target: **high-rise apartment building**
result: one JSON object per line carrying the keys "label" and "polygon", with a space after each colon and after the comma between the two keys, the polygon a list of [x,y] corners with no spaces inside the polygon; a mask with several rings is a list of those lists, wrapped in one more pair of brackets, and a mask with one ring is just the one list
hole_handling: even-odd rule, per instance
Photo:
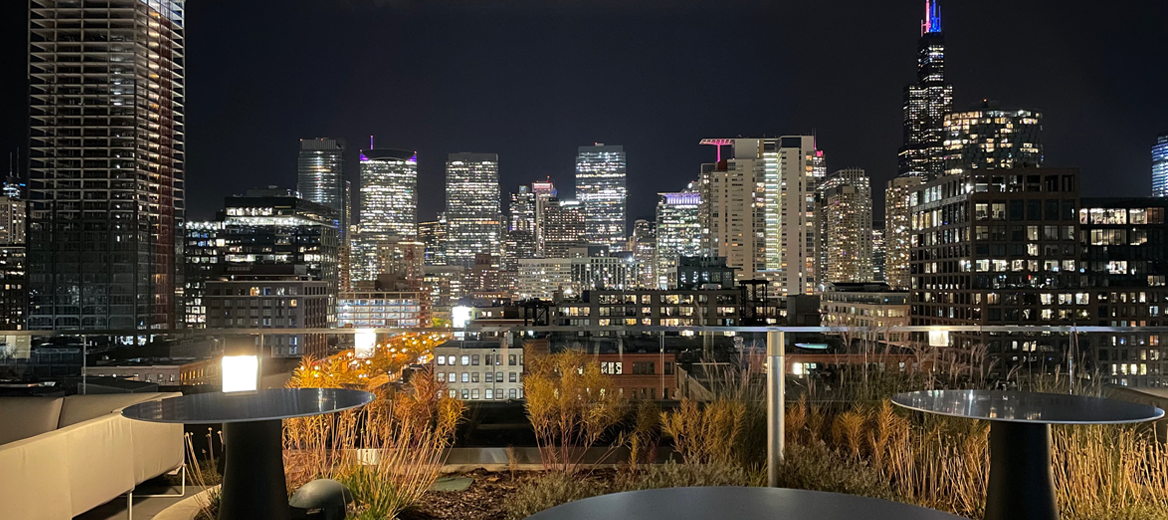
{"label": "high-rise apartment building", "polygon": [[912,245],[912,237],[910,197],[913,192],[927,180],[922,176],[899,176],[888,181],[885,193],[885,232],[884,237],[886,254],[885,259],[885,280],[892,290],[908,290],[910,286],[910,249]]}
{"label": "high-rise apartment building", "polygon": [[1152,190],[1153,196],[1160,197],[1168,197],[1168,132],[1159,136],[1152,149]]}
{"label": "high-rise apartment building", "polygon": [[944,175],[958,175],[977,170],[1031,167],[1041,167],[1043,162],[1041,138],[1041,113],[1030,110],[999,109],[993,101],[984,100],[976,109],[945,115]]}
{"label": "high-rise apartment building", "polygon": [[412,238],[417,237],[417,157],[415,152],[390,149],[361,150],[360,161],[361,179],[360,229],[361,233],[369,233]]}
{"label": "high-rise apartment building", "polygon": [[30,145],[29,170],[29,327],[36,329],[140,329],[173,327],[176,322],[176,279],[181,262],[177,234],[184,216],[184,173],[185,33],[183,0],[108,0],[96,5],[78,1],[31,0],[29,21]]}
{"label": "high-rise apartment building", "polygon": [[542,257],[547,258],[567,258],[569,248],[581,246],[586,243],[585,234],[585,214],[580,201],[574,201],[550,199],[544,206],[540,229],[542,234],[543,244]]}
{"label": "high-rise apartment building", "polygon": [[873,275],[873,281],[879,283],[886,283],[886,258],[887,252],[885,242],[885,230],[883,221],[874,221],[872,231],[872,253]]}
{"label": "high-rise apartment building", "polygon": [[697,191],[698,183],[692,181],[683,192],[659,193],[660,199],[656,207],[656,230],[657,234],[655,258],[656,281],[651,288],[662,289],[677,288],[677,266],[680,258],[700,256],[702,251],[702,230],[700,210],[701,206],[701,194]]}
{"label": "high-rise apartment building", "polygon": [[451,153],[446,164],[446,215],[447,221],[446,258],[449,265],[474,266],[475,255],[483,253],[498,257],[501,252],[502,215],[500,209],[500,197],[498,155],[491,153]]}
{"label": "high-rise apartment building", "polygon": [[622,146],[598,144],[579,147],[576,162],[576,197],[581,203],[585,217],[585,238],[589,243],[607,245],[613,250],[622,249],[627,239],[626,222],[627,209],[626,158]]}
{"label": "high-rise apartment building", "polygon": [[708,256],[725,257],[729,266],[740,270],[740,275],[748,279],[765,278],[776,285],[776,293],[785,295],[810,294],[818,290],[820,233],[817,223],[816,188],[827,174],[823,151],[816,149],[813,135],[753,139],[706,139],[703,143],[733,144],[733,158],[702,166],[700,189],[703,238],[703,248]]}
{"label": "high-rise apartment building", "polygon": [[[1080,290],[1079,197],[1079,175],[1077,170],[1022,168],[986,171],[976,170],[966,174],[939,177],[917,188],[910,198],[912,229],[910,301],[913,325],[1051,325],[1083,322],[1089,318],[1085,293]],[[969,348],[983,344],[996,370],[1002,373],[1022,364],[1051,367],[1064,363],[1070,340],[1064,335],[1042,335],[955,333],[950,335],[951,346]]]}
{"label": "high-rise apartment building", "polygon": [[[1163,326],[1168,315],[1168,198],[1152,197],[1148,198],[1083,198],[1079,215],[1081,245],[1082,249],[1083,291],[1074,293],[1076,304],[1091,312],[1095,321],[1089,325],[1145,328]],[[1168,387],[1168,343],[1162,342],[1162,334],[1153,331],[1137,330],[1123,333],[1100,333],[1083,335],[1090,348],[1083,348],[1081,354],[1103,381],[1115,385],[1139,387]],[[1059,298],[1071,299],[1072,294],[1059,294]],[[1086,292],[1090,294],[1089,301],[1083,297]]]}
{"label": "high-rise apartment building", "polygon": [[898,153],[898,174],[931,177],[943,174],[944,117],[952,111],[952,86],[945,82],[945,48],[939,3],[935,0],[926,0],[925,16],[921,24],[921,35],[918,41],[917,66],[917,82],[904,88],[903,103],[903,144]]}
{"label": "high-rise apartment building", "polygon": [[827,249],[826,281],[833,283],[862,283],[871,282],[873,277],[872,254],[872,203],[870,183],[864,169],[852,168],[837,171],[821,185],[822,210],[825,238],[822,245]]}
{"label": "high-rise apartment building", "polygon": [[644,219],[637,219],[634,223],[634,231],[627,249],[632,253],[637,273],[637,284],[642,288],[655,288],[657,284],[656,260],[657,236],[656,221],[651,221]]}
{"label": "high-rise apartment building", "polygon": [[267,189],[249,189],[244,196],[227,197],[215,222],[192,222],[184,224],[184,252],[188,252],[184,265],[183,320],[186,327],[202,328],[208,325],[206,282],[221,273],[224,265],[238,268],[245,266],[286,265],[297,266],[309,279],[322,282],[328,304],[326,323],[335,324],[335,307],[340,286],[339,246],[340,242],[335,209],[296,197],[294,190]]}
{"label": "high-rise apartment building", "polygon": [[346,182],[344,172],[344,158],[345,144],[343,140],[330,138],[317,138],[313,139],[301,139],[298,160],[298,175],[297,190],[303,199],[332,208],[339,219],[338,227],[341,231],[342,243],[347,232],[348,202],[346,195]]}
{"label": "high-rise apartment building", "polygon": [[437,220],[424,222],[418,224],[419,233],[418,240],[425,244],[425,265],[430,266],[440,266],[447,265],[445,253],[446,227],[446,218],[440,213]]}
{"label": "high-rise apartment building", "polygon": [[544,225],[546,217],[546,208],[554,201],[558,201],[556,189],[550,178],[546,181],[532,183],[531,188],[534,198],[535,214],[536,254],[541,256],[544,255],[545,235]]}
{"label": "high-rise apartment building", "polygon": [[26,326],[26,311],[28,294],[26,268],[26,218],[27,206],[26,201],[20,199],[20,190],[5,190],[6,196],[0,196],[0,330],[23,330]]}

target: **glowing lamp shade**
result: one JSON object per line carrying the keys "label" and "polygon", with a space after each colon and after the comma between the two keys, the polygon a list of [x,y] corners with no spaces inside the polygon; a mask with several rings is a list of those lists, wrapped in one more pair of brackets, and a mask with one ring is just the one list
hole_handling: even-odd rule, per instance
{"label": "glowing lamp shade", "polygon": [[471,321],[472,308],[464,306],[456,306],[451,309],[452,317],[452,322],[453,328],[460,329],[465,328],[467,324]]}
{"label": "glowing lamp shade", "polygon": [[934,330],[928,332],[929,342],[929,346],[934,347],[944,347],[949,346],[949,331],[941,330]]}
{"label": "glowing lamp shade", "polygon": [[355,357],[359,359],[365,359],[373,357],[376,341],[376,333],[371,330],[365,329],[355,332]]}
{"label": "glowing lamp shade", "polygon": [[222,392],[228,392],[253,391],[257,389],[258,383],[258,357],[254,355],[237,355],[235,356],[223,356],[221,369],[222,377]]}

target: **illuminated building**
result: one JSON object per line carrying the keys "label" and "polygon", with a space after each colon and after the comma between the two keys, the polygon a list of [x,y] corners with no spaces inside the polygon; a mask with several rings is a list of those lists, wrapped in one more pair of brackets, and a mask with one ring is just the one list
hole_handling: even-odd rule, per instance
{"label": "illuminated building", "polygon": [[509,208],[509,217],[500,263],[500,275],[506,288],[513,291],[517,290],[516,282],[518,270],[518,260],[538,257],[539,247],[537,236],[537,202],[536,195],[529,186],[521,185],[518,192],[512,193]]}
{"label": "illuminated building", "polygon": [[29,329],[171,329],[178,321],[175,295],[181,290],[176,280],[181,263],[178,231],[184,216],[184,172],[185,34],[183,0],[110,0],[95,4],[49,0],[31,0],[29,15],[30,156],[28,261]]}
{"label": "illuminated building", "polygon": [[183,321],[187,327],[202,328],[208,325],[205,282],[223,269],[244,266],[285,265],[300,266],[311,281],[321,281],[326,289],[325,297],[329,304],[326,314],[326,324],[334,324],[336,298],[339,291],[339,232],[336,228],[336,212],[331,208],[296,197],[293,190],[268,189],[249,189],[244,196],[226,197],[223,209],[214,222],[192,222],[184,225],[184,251],[188,252],[184,265]]}
{"label": "illuminated building", "polygon": [[855,168],[837,171],[820,186],[823,205],[821,209],[824,226],[824,238],[821,246],[826,249],[826,281],[834,283],[860,283],[871,282],[873,274],[872,257],[872,200],[869,180],[864,170]]}
{"label": "illuminated building", "polygon": [[637,273],[637,285],[642,288],[653,288],[657,287],[656,256],[657,247],[656,222],[638,218],[634,223],[634,231],[627,249],[632,253]]}
{"label": "illuminated building", "polygon": [[989,169],[1003,169],[1042,166],[1043,158],[1041,139],[1041,113],[1029,110],[1004,110],[996,108],[996,103],[984,100],[978,108],[962,112],[955,112],[945,116],[944,175],[959,175]]}
{"label": "illuminated building", "polygon": [[536,248],[536,254],[540,256],[544,256],[545,234],[544,225],[546,218],[547,207],[554,201],[558,201],[556,188],[549,178],[547,181],[539,182],[535,182],[531,185],[534,198],[534,216],[536,239],[537,243]]}
{"label": "illuminated building", "polygon": [[553,198],[548,200],[543,207],[542,220],[539,225],[542,236],[543,246],[542,256],[546,258],[566,258],[569,248],[580,246],[586,242],[585,235],[585,215],[581,203],[577,201],[561,201]]}
{"label": "illuminated building", "polygon": [[501,251],[502,216],[500,209],[498,158],[496,154],[484,153],[454,153],[449,155],[446,164],[446,214],[447,224],[445,248],[446,260],[449,265],[459,265],[470,268],[474,263],[476,254],[483,253],[498,257]]}
{"label": "illuminated building", "polygon": [[910,288],[910,251],[912,240],[910,197],[917,187],[925,183],[926,179],[920,176],[899,176],[888,181],[885,193],[885,281],[894,290],[906,290]]}
{"label": "illuminated building", "polygon": [[313,139],[301,139],[298,160],[298,177],[297,190],[303,199],[335,209],[338,220],[338,227],[341,231],[343,243],[347,234],[348,220],[346,189],[346,182],[344,174],[344,158],[345,144],[343,140],[328,138],[317,138]]}
{"label": "illuminated building", "polygon": [[623,248],[627,239],[626,222],[627,191],[626,184],[626,158],[622,146],[598,144],[579,147],[576,162],[576,197],[582,205],[585,222],[585,240],[590,243],[607,245],[613,250],[619,250]]}
{"label": "illuminated building", "polygon": [[446,221],[443,214],[439,214],[438,220],[423,222],[419,224],[419,240],[425,244],[425,265],[446,265],[445,247],[446,235]]}
{"label": "illuminated building", "polygon": [[[865,327],[875,330],[910,325],[909,293],[905,291],[895,291],[885,284],[879,283],[827,283],[821,297],[822,327]],[[907,333],[895,333],[890,335],[885,332],[874,332],[871,337],[878,342],[906,346],[909,338]]]}
{"label": "illuminated building", "polygon": [[26,270],[26,219],[27,203],[19,198],[21,190],[5,190],[8,195],[0,196],[0,330],[23,330],[26,326],[26,310],[28,292]]}
{"label": "illuminated building", "polygon": [[1152,171],[1152,188],[1153,196],[1160,197],[1168,197],[1168,134],[1159,135],[1155,144],[1152,149],[1152,156],[1153,160]]}
{"label": "illuminated building", "polygon": [[338,323],[340,327],[372,328],[419,327],[429,326],[429,294],[421,292],[358,291],[341,293],[338,302]]}
{"label": "illuminated building", "polygon": [[449,321],[451,317],[451,310],[466,293],[463,282],[466,276],[466,269],[461,266],[424,266],[424,272],[423,289],[429,291],[432,307],[433,317],[436,319]]}
{"label": "illuminated building", "polygon": [[426,246],[423,242],[411,240],[402,240],[398,237],[373,234],[357,233],[351,242],[351,285],[355,291],[370,291],[379,283],[391,285],[396,290],[416,290],[421,287],[424,276],[424,266]]}
{"label": "illuminated building", "polygon": [[[701,143],[718,145],[719,162],[702,165],[700,184],[702,231],[702,247],[706,256],[725,257],[729,266],[738,269],[741,276],[747,279],[765,279],[776,285],[777,294],[811,294],[818,290],[820,233],[817,223],[816,188],[826,175],[825,157],[822,151],[815,148],[814,135],[771,138],[704,139]],[[721,161],[721,146],[732,145],[733,157]]]}
{"label": "illuminated building", "polygon": [[885,232],[883,221],[874,221],[872,231],[872,251],[873,281],[880,283],[886,283],[886,277],[885,273],[886,267],[886,257],[887,253],[884,236]]}
{"label": "illuminated building", "polygon": [[417,237],[417,158],[414,152],[389,149],[361,150],[360,161],[361,186],[360,191],[360,231],[365,232],[411,238]]}
{"label": "illuminated building", "polygon": [[511,346],[506,339],[500,341],[467,341],[459,340],[449,341],[433,348],[433,360],[431,364],[435,378],[442,386],[448,397],[465,401],[512,400],[523,398],[524,349],[519,346]]}
{"label": "illuminated building", "polygon": [[925,16],[921,24],[921,35],[918,41],[917,82],[905,87],[903,98],[903,144],[898,153],[898,171],[901,176],[910,175],[932,177],[943,174],[944,117],[952,111],[952,86],[946,83],[944,74],[945,49],[939,3],[935,0],[926,0]]}
{"label": "illuminated building", "polygon": [[[968,174],[939,177],[916,188],[910,199],[912,235],[910,304],[913,325],[1066,325],[1087,321],[1090,315],[1086,293],[1076,290],[1080,287],[1079,196],[1079,172],[1073,169],[1022,168],[1005,170],[976,170]],[[983,344],[991,362],[1002,373],[1022,364],[1051,367],[1064,363],[1069,341],[1066,335],[1037,336],[993,334],[955,333],[949,338],[952,346],[966,349]]]}
{"label": "illuminated building", "polygon": [[656,249],[655,256],[656,280],[652,288],[665,289],[677,287],[676,268],[680,257],[701,255],[701,240],[702,230],[700,210],[701,206],[701,196],[697,189],[697,182],[690,182],[685,191],[669,193],[659,193],[660,199],[656,207]]}
{"label": "illuminated building", "polygon": [[305,265],[222,265],[206,283],[207,328],[221,330],[237,328],[248,329],[273,329],[263,335],[263,352],[273,357],[292,357],[309,356],[318,360],[327,353],[327,339],[324,334],[280,334],[278,329],[330,328],[329,318],[335,311],[335,303],[331,303],[326,282],[313,279],[306,271]]}
{"label": "illuminated building", "polygon": [[547,300],[551,300],[556,293],[563,292],[572,288],[572,258],[538,258],[536,259],[522,259],[518,261],[518,295],[520,299],[527,299],[531,298]]}
{"label": "illuminated building", "polygon": [[[1086,324],[1104,326],[1152,327],[1165,326],[1168,312],[1168,199],[1153,197],[1149,198],[1083,198],[1079,216],[1083,266],[1083,287],[1091,296],[1086,308],[1093,313],[1095,322]],[[1168,351],[1160,333],[1136,331],[1119,334],[1102,333],[1083,335],[1090,344],[1081,354],[1108,384],[1136,387],[1168,387]],[[1079,298],[1080,293],[1053,296],[1060,299]]]}

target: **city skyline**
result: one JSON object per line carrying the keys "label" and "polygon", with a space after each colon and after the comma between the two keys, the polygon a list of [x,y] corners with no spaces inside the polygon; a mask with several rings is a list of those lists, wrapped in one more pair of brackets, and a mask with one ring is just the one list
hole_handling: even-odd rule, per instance
{"label": "city skyline", "polygon": [[[507,161],[500,180],[507,187],[549,176],[569,195],[573,148],[594,141],[622,143],[629,153],[629,221],[650,216],[658,192],[680,190],[713,151],[690,144],[703,135],[774,135],[815,130],[830,158],[828,168],[865,167],[878,187],[895,173],[895,150],[901,143],[901,88],[914,78],[913,52],[924,2],[909,1],[888,5],[833,6],[831,16],[818,16],[828,6],[797,6],[809,20],[830,20],[837,43],[818,37],[798,38],[804,32],[824,30],[822,21],[785,36],[764,36],[761,25],[719,8],[690,4],[660,24],[674,31],[700,30],[735,36],[706,50],[670,37],[641,49],[621,28],[642,27],[655,8],[597,7],[616,16],[604,33],[620,37],[591,49],[615,60],[616,73],[627,75],[651,53],[660,53],[665,45],[680,45],[669,53],[683,61],[665,70],[664,81],[650,79],[642,86],[600,89],[594,98],[573,95],[595,89],[598,79],[567,79],[563,66],[515,77],[533,84],[508,95],[493,87],[468,100],[486,106],[469,112],[463,121],[451,116],[467,103],[454,101],[464,87],[446,86],[445,73],[427,65],[377,80],[407,56],[436,44],[430,35],[373,63],[363,47],[377,44],[378,36],[340,36],[334,49],[311,37],[277,52],[265,44],[223,52],[238,41],[262,42],[240,15],[218,26],[228,37],[219,42],[192,38],[188,52],[189,109],[202,113],[188,122],[192,150],[204,152],[188,165],[190,218],[210,218],[220,197],[260,185],[294,186],[296,142],[300,138],[329,135],[359,144],[374,132],[385,145],[419,150],[422,186],[419,219],[430,220],[442,204],[442,157],[466,149],[493,150]],[[1166,125],[1149,117],[1168,111],[1150,85],[1164,84],[1164,71],[1138,65],[1118,49],[1163,47],[1164,35],[1152,30],[1151,20],[1164,19],[1164,5],[1132,5],[1124,30],[1087,26],[1091,16],[1073,7],[1042,3],[1020,6],[950,1],[942,4],[947,49],[947,82],[955,86],[954,109],[964,109],[983,97],[1040,110],[1046,117],[1046,154],[1051,166],[1078,166],[1083,172],[1085,187],[1111,195],[1141,195],[1150,181],[1149,146]],[[302,31],[308,20],[321,19],[323,35],[339,33],[332,28],[357,23],[348,33],[366,35],[362,24],[392,18],[412,35],[422,35],[444,16],[461,32],[480,14],[489,22],[513,18],[525,28],[536,21],[521,3],[473,11],[446,4],[436,11],[382,7],[351,2],[328,11],[318,1],[279,10],[285,31]],[[801,64],[832,63],[814,79],[801,72],[787,78],[765,77],[725,98],[708,97],[718,68],[768,57],[778,45],[799,47]],[[325,47],[337,57],[328,74],[387,89],[388,96],[338,80],[259,81],[274,68],[254,58],[261,52],[283,62],[319,56]],[[25,142],[25,87],[16,81],[3,87],[0,147],[8,153]],[[583,40],[582,30],[564,31],[565,26],[598,24],[586,8],[550,8],[551,26],[536,33],[567,47]],[[515,56],[521,60],[558,52],[528,49],[531,37],[504,37],[453,65],[467,67],[484,54]],[[4,44],[14,49],[25,49],[26,6],[16,2],[6,13]],[[579,104],[612,103],[616,109],[578,116],[570,128],[537,115],[553,102],[564,104],[548,114],[580,113]],[[217,6],[195,3],[187,7],[186,18],[206,26],[229,8],[246,12],[258,6]],[[513,114],[518,124],[496,118],[496,110],[514,111],[516,101],[548,88],[568,90]],[[767,89],[778,89],[792,105],[746,109]],[[23,51],[3,56],[5,69],[18,78],[25,70]],[[385,99],[412,99],[402,119],[391,117]],[[1090,152],[1098,135],[1088,129],[1104,123],[1108,155]],[[452,41],[409,61],[424,61],[437,50],[462,52],[463,44]],[[695,108],[686,116],[649,117],[678,106]],[[468,34],[494,37],[496,24],[488,23]],[[290,99],[301,99],[286,115],[272,110]],[[593,71],[604,60],[589,57],[577,66]],[[356,187],[356,157],[349,157],[346,170]],[[631,46],[633,54],[619,57],[605,51]],[[692,86],[669,86],[682,76],[696,81]],[[740,58],[726,52],[735,46],[748,50]],[[423,85],[443,87],[422,97]],[[1034,54],[1010,55],[1022,45]],[[846,76],[863,77],[861,82],[839,81]],[[409,121],[390,130],[389,120]],[[852,128],[856,118],[872,123]],[[238,118],[238,128],[220,128]],[[1058,24],[1043,19],[1057,12]],[[221,78],[211,71],[232,70]],[[513,79],[501,86],[515,90]]]}

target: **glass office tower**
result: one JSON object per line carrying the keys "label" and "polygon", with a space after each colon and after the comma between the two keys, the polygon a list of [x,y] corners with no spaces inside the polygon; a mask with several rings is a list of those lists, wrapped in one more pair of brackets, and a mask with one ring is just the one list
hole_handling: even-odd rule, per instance
{"label": "glass office tower", "polygon": [[361,184],[360,231],[364,234],[379,234],[411,238],[417,237],[417,158],[414,152],[390,149],[361,150],[360,161]]}
{"label": "glass office tower", "polygon": [[597,143],[595,145],[579,147],[576,162],[576,198],[582,205],[585,217],[585,238],[589,243],[607,245],[614,251],[623,250],[627,242],[626,220],[627,202],[626,171],[626,158],[622,146]]}
{"label": "glass office tower", "polygon": [[905,87],[903,101],[903,143],[898,155],[898,175],[912,175],[932,177],[942,174],[943,166],[944,117],[952,111],[952,86],[945,82],[945,46],[941,23],[940,7],[935,0],[926,0],[925,16],[921,24],[921,35],[918,41],[918,63],[917,82]]}
{"label": "glass office tower", "polygon": [[448,265],[473,266],[476,254],[487,254],[497,258],[501,252],[502,214],[501,216],[498,156],[492,153],[451,153],[446,164],[446,209],[447,227],[446,256]]}
{"label": "glass office tower", "polygon": [[177,274],[181,264],[178,229],[184,217],[184,162],[185,42],[182,0],[31,0],[29,21],[30,81],[29,234],[29,327],[36,329],[137,329],[174,327],[180,303],[176,302]]}

